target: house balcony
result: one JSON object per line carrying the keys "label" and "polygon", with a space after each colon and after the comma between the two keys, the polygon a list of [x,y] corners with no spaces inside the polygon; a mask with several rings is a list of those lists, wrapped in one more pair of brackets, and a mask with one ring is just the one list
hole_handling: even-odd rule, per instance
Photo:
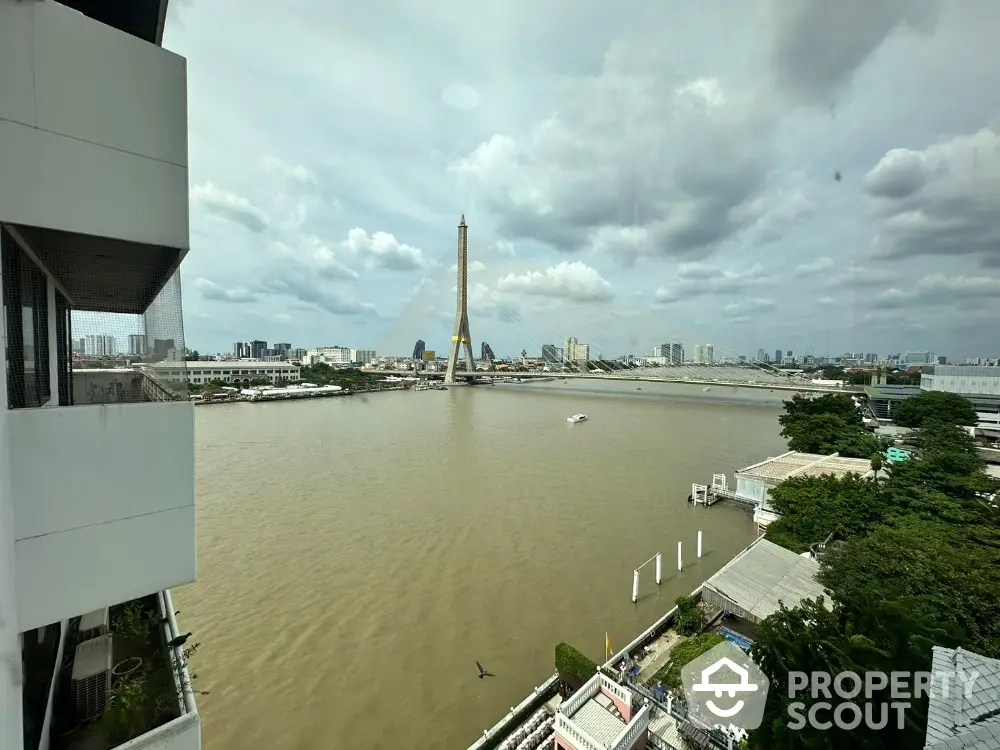
{"label": "house balcony", "polygon": [[197,690],[189,662],[199,645],[193,639],[177,644],[183,634],[169,590],[131,600],[25,634],[25,683],[23,704],[26,747],[41,744],[57,750],[200,750],[201,729],[196,700]]}
{"label": "house balcony", "polygon": [[555,745],[558,750],[643,750],[646,746],[650,716],[650,707],[644,699],[629,688],[621,685],[599,671],[571,697],[561,705],[556,715],[555,728]]}
{"label": "house balcony", "polygon": [[22,632],[143,595],[194,581],[196,576],[194,437],[194,406],[185,400],[168,402],[108,403],[8,410],[6,416],[10,457],[10,492],[13,500],[16,598],[19,628]]}

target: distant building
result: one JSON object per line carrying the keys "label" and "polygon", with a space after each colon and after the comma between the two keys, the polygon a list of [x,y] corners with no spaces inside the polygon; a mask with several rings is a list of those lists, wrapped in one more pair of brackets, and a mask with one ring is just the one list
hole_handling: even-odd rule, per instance
{"label": "distant building", "polygon": [[299,366],[284,362],[245,361],[209,361],[191,362],[185,367],[183,362],[162,362],[140,366],[151,371],[157,380],[167,381],[187,379],[191,384],[199,385],[219,381],[248,386],[252,380],[266,379],[273,384],[278,381],[297,382],[300,378]]}
{"label": "distant building", "polygon": [[480,360],[487,362],[492,362],[495,360],[495,356],[493,350],[487,342],[483,341],[481,344],[481,353]]}
{"label": "distant building", "polygon": [[426,349],[425,341],[418,339],[415,344],[413,351],[412,358],[416,360],[422,360],[424,353]]}
{"label": "distant building", "polygon": [[115,337],[107,335],[88,335],[84,337],[84,354],[88,356],[114,356],[117,354]]}
{"label": "distant building", "polygon": [[262,359],[267,348],[267,342],[260,340],[254,340],[249,342],[250,352],[250,359]]}
{"label": "distant building", "polygon": [[130,355],[145,356],[147,352],[147,339],[145,335],[139,334],[130,334],[128,337],[128,352]]}
{"label": "distant building", "polygon": [[541,358],[548,363],[552,363],[560,361],[561,357],[559,356],[558,349],[554,344],[543,344],[541,350]]}

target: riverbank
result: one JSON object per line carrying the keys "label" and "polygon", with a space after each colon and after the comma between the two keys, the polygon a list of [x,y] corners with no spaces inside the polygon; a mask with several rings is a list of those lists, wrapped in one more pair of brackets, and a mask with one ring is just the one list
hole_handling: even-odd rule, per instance
{"label": "riverbank", "polygon": [[282,389],[281,393],[269,397],[270,390],[262,390],[253,395],[236,394],[232,396],[220,398],[198,398],[196,394],[190,399],[198,406],[239,403],[251,403],[293,401],[308,399],[342,397],[384,392],[410,390],[406,387],[393,385],[384,387],[349,390],[335,390],[303,389],[297,392],[289,389]]}

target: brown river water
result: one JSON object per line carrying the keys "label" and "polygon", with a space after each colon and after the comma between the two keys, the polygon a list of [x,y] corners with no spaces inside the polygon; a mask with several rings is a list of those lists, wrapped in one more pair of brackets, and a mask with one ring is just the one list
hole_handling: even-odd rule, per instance
{"label": "brown river water", "polygon": [[[272,403],[211,405],[197,409],[199,581],[174,592],[182,626],[202,644],[193,664],[197,677],[205,747],[214,750],[351,748],[464,749],[553,672],[553,646],[563,639],[600,661],[607,630],[616,649],[623,646],[753,539],[752,517],[734,506],[693,507],[685,501],[692,484],[784,452],[776,419],[787,392],[666,384],[572,381]],[[657,588],[651,565],[643,570],[638,604],[631,603],[632,570],[657,552],[663,552],[664,581]],[[685,542],[685,571],[676,572],[676,542]],[[703,528],[705,555],[695,560],[696,530]],[[476,660],[498,676],[477,680]],[[588,413],[586,423],[566,424],[567,415]]]}

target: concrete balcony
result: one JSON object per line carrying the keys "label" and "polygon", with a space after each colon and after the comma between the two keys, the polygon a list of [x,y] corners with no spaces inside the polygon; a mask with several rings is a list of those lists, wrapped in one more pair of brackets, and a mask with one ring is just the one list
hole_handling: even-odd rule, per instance
{"label": "concrete balcony", "polygon": [[24,631],[196,580],[194,441],[194,411],[191,403],[175,402],[114,404],[11,410],[7,413],[10,453],[10,488],[14,511],[16,593],[19,630]]}
{"label": "concrete balcony", "polygon": [[[185,60],[172,52],[88,17],[62,3],[0,0],[0,164],[4,164],[4,179],[0,181],[0,221],[31,228],[36,232],[59,231],[74,237],[102,238],[103,248],[93,239],[72,251],[93,256],[166,255],[164,248],[186,251],[188,247],[187,100]],[[65,236],[40,235],[32,244],[62,246],[68,242]]]}

